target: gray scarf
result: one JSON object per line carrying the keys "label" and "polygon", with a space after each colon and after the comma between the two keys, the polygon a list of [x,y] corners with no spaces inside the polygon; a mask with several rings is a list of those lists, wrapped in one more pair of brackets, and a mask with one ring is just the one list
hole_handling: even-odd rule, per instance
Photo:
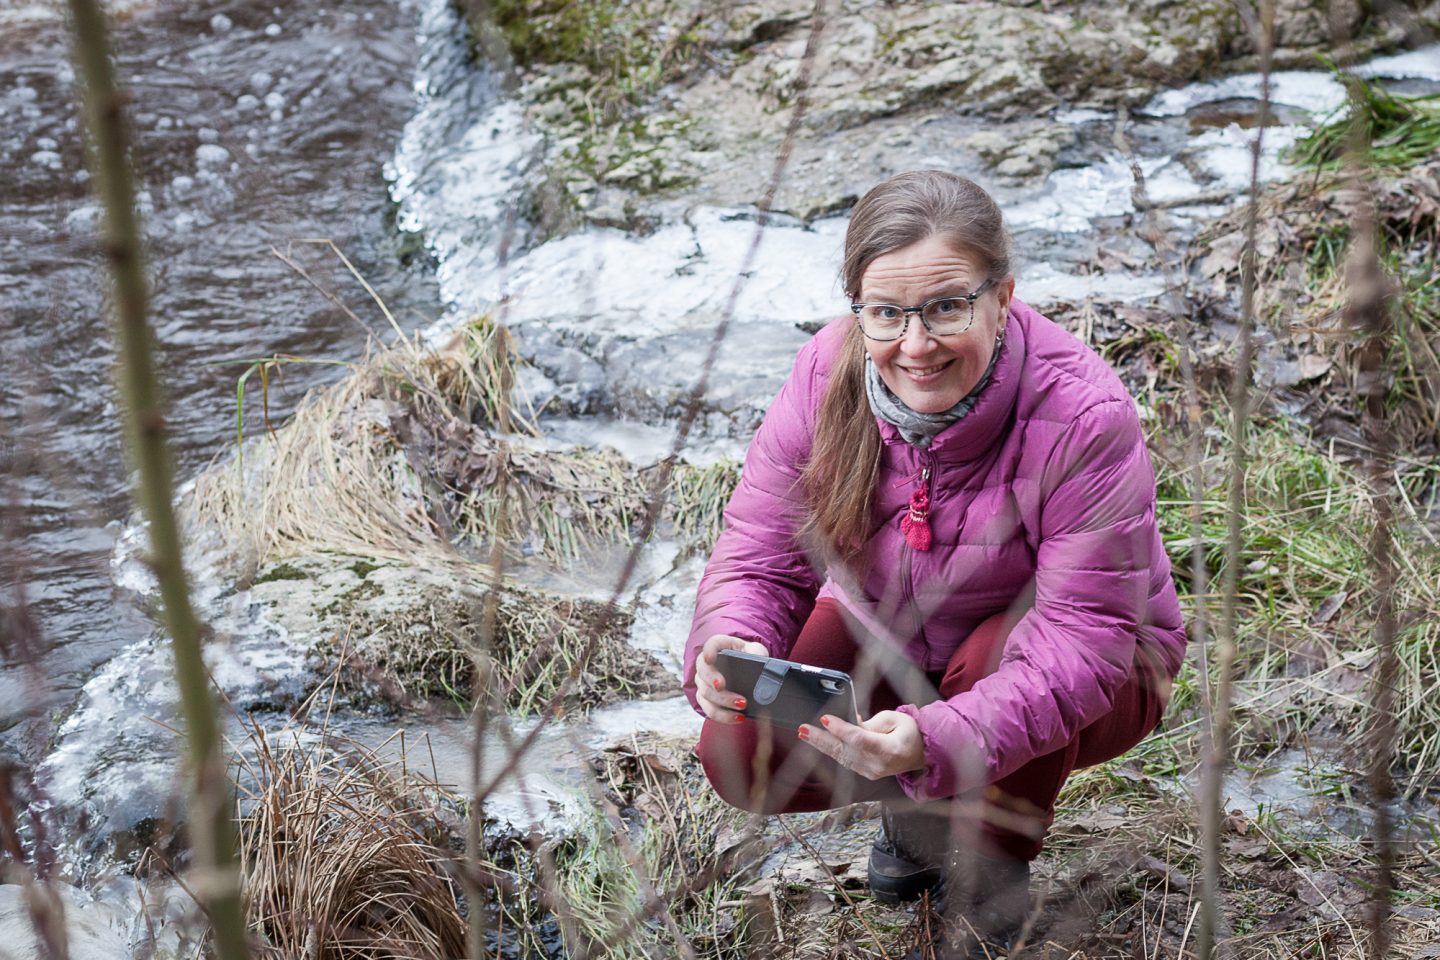
{"label": "gray scarf", "polygon": [[1000,353],[1003,335],[996,337],[995,346],[987,368],[973,389],[963,398],[948,410],[936,413],[923,413],[912,410],[892,393],[882,380],[873,361],[867,356],[865,362],[865,385],[870,408],[874,415],[894,426],[906,442],[921,449],[928,448],[935,436],[970,412],[990,379]]}

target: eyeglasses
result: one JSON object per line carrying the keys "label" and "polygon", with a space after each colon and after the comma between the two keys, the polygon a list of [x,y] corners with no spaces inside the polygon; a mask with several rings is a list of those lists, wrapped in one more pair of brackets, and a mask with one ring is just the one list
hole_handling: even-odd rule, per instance
{"label": "eyeglasses", "polygon": [[886,303],[852,303],[851,310],[856,315],[863,334],[872,340],[889,341],[901,338],[907,329],[910,313],[918,314],[924,327],[933,336],[947,336],[963,333],[972,325],[974,317],[974,303],[998,281],[991,277],[969,294],[931,299],[919,305],[909,307]]}

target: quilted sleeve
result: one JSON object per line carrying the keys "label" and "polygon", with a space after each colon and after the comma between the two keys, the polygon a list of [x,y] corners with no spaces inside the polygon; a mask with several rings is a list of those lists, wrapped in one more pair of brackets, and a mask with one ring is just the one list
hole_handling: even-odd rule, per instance
{"label": "quilted sleeve", "polygon": [[693,706],[696,702],[694,683],[695,661],[705,640],[718,633],[763,643],[774,656],[785,657],[813,607],[820,580],[797,540],[808,511],[798,478],[810,451],[812,424],[820,382],[815,370],[816,343],[812,340],[798,355],[794,369],[769,408],[748,449],[738,485],[724,512],[724,527],[711,554],[697,592],[696,610],[684,653],[684,689]]}
{"label": "quilted sleeve", "polygon": [[1034,607],[1012,628],[999,669],[960,695],[919,707],[900,707],[918,720],[924,742],[926,768],[900,777],[901,787],[916,800],[947,797],[1002,778],[1033,759],[1062,747],[1083,728],[1109,711],[1116,692],[1130,676],[1139,624],[1146,608],[1152,547],[1157,543],[1153,471],[1135,410],[1128,398],[1103,401],[1083,413],[1060,434],[1040,474],[1040,515]]}

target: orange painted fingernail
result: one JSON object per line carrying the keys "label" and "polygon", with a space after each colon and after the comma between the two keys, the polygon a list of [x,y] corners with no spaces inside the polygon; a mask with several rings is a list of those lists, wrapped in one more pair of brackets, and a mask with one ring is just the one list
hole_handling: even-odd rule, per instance
{"label": "orange painted fingernail", "polygon": [[742,697],[743,698],[737,698],[735,709],[740,710],[745,710],[747,703],[746,699]]}
{"label": "orange painted fingernail", "polygon": [[713,681],[713,688],[718,691],[721,687],[721,679],[717,677]]}
{"label": "orange painted fingernail", "polygon": [[827,716],[822,716],[820,719],[821,724],[828,729],[828,727],[831,719]]}
{"label": "orange painted fingernail", "polygon": [[741,723],[745,722],[746,718],[744,714],[738,714],[738,712],[735,716],[735,723]]}
{"label": "orange painted fingernail", "polygon": [[797,737],[801,740],[808,740],[808,729],[804,726],[800,726],[797,730]]}

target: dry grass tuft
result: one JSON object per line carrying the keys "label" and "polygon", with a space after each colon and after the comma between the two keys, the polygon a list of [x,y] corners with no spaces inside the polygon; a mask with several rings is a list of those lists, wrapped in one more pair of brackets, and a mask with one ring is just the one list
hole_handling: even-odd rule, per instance
{"label": "dry grass tuft", "polygon": [[[563,596],[506,583],[500,596],[494,636],[488,651],[489,683],[497,702],[518,713],[532,713],[549,704],[588,647],[589,657],[563,704],[566,710],[584,710],[611,702],[678,694],[678,682],[654,657],[629,645],[627,638],[634,617],[625,610],[610,611],[599,601]],[[477,584],[442,584],[419,588],[400,605],[381,593],[369,604],[366,587],[383,578],[372,574],[353,592],[357,597],[334,612],[334,628],[324,632],[319,653],[332,655],[341,667],[342,682],[379,675],[385,698],[400,704],[435,696],[463,702],[471,696],[484,604],[484,587]]]}
{"label": "dry grass tuft", "polygon": [[[476,563],[496,537],[519,552],[560,564],[628,540],[645,511],[655,468],[639,468],[612,450],[556,450],[541,439],[521,396],[512,434],[502,442],[493,428],[507,383],[514,383],[514,356],[505,337],[486,316],[461,327],[444,347],[431,351],[405,340],[394,346],[373,345],[369,354],[339,383],[312,391],[286,425],[245,445],[239,456],[203,471],[184,503],[191,525],[225,547],[230,558],[254,567],[317,551],[402,560],[483,576]],[[721,512],[738,477],[738,465],[724,464],[702,468],[681,464],[674,472],[666,515],[673,533],[702,549],[718,534]],[[501,511],[496,480],[504,473],[509,504]]]}
{"label": "dry grass tuft", "polygon": [[255,782],[242,793],[239,828],[247,918],[258,956],[275,960],[452,960],[465,954],[465,926],[453,886],[444,869],[451,856],[439,846],[446,833],[433,798],[363,747],[347,743],[342,750],[300,742],[274,743],[259,729],[252,732],[257,754],[245,771]]}

